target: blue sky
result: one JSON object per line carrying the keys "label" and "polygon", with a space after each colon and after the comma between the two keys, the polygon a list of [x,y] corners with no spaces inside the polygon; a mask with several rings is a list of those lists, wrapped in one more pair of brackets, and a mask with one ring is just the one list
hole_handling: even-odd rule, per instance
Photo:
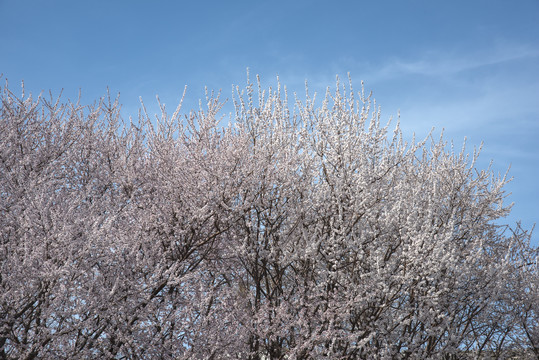
{"label": "blue sky", "polygon": [[[65,97],[76,98],[80,88],[83,102],[92,102],[104,94],[108,86],[112,93],[120,92],[124,116],[136,115],[141,95],[152,112],[157,112],[155,94],[170,108],[175,108],[186,84],[188,89],[184,110],[196,107],[205,87],[222,91],[222,99],[230,98],[233,84],[244,85],[246,78],[246,68],[262,77],[263,86],[274,85],[277,74],[290,91],[304,95],[304,81],[308,80],[311,91],[323,92],[326,86],[334,86],[336,74],[344,77],[349,71],[357,89],[362,79],[381,107],[383,118],[395,117],[400,109],[402,127],[409,136],[413,131],[421,138],[434,126],[436,135],[444,127],[447,140],[452,139],[459,148],[466,136],[469,150],[485,141],[479,166],[484,167],[493,159],[495,172],[503,173],[511,165],[510,175],[515,179],[507,188],[512,194],[507,201],[516,202],[508,222],[521,220],[528,229],[539,219],[539,192],[536,180],[539,176],[539,0],[500,1],[496,0],[442,1],[431,0],[329,1],[113,1],[0,0],[0,71],[13,89],[24,79],[27,90],[36,94],[50,89],[57,95],[63,88]],[[539,245],[539,235],[535,234],[532,242]]]}

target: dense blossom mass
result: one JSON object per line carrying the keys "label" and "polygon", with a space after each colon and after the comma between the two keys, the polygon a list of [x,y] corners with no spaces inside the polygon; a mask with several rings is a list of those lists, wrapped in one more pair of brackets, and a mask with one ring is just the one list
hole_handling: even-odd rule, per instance
{"label": "dense blossom mass", "polygon": [[0,359],[64,359],[87,358],[132,359],[406,359],[519,356],[533,358],[539,356],[539,304],[538,249],[529,245],[530,232],[515,226],[501,225],[511,206],[504,205],[506,178],[494,176],[491,170],[476,170],[477,152],[456,151],[441,138],[405,141],[397,123],[380,124],[380,111],[370,97],[338,82],[319,105],[309,95],[289,105],[285,88],[263,90],[250,84],[234,93],[235,112],[228,127],[221,124],[219,97],[208,94],[202,109],[182,115],[180,107],[170,116],[162,105],[162,115],[153,119],[143,110],[136,120],[122,121],[118,99],[104,98],[90,107],[43,96],[14,95],[6,85],[1,89],[0,128]]}

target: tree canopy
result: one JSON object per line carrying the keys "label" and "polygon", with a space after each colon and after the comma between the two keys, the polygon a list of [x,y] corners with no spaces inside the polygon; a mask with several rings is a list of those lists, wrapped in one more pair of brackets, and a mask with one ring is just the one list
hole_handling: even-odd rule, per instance
{"label": "tree canopy", "polygon": [[0,359],[60,358],[167,359],[318,359],[394,359],[455,358],[459,356],[539,356],[539,303],[538,250],[529,244],[530,232],[517,226],[501,225],[511,206],[504,204],[506,179],[476,168],[477,150],[470,154],[430,135],[422,141],[405,141],[398,123],[382,123],[380,110],[370,96],[338,82],[319,104],[309,95],[290,104],[285,88],[265,89],[250,83],[234,95],[235,113],[229,125],[220,124],[221,101],[209,93],[201,109],[184,114],[179,106],[171,116],[162,105],[162,114],[153,120],[143,109],[136,120],[122,120],[119,100],[107,96],[90,106],[46,96],[16,95],[5,85],[1,90],[0,129]]}

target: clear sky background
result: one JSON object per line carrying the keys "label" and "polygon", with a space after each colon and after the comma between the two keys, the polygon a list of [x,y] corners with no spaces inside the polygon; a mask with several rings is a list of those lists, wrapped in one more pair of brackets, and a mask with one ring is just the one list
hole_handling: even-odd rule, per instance
{"label": "clear sky background", "polygon": [[[325,88],[335,84],[335,76],[350,73],[358,90],[362,79],[381,107],[383,119],[397,116],[399,109],[404,134],[424,137],[433,126],[437,135],[444,128],[447,140],[453,139],[458,149],[466,136],[469,150],[485,141],[479,166],[484,167],[493,159],[495,172],[504,173],[510,165],[514,180],[506,189],[513,194],[507,200],[515,203],[509,223],[520,220],[527,229],[539,220],[539,19],[539,0],[496,0],[438,1],[434,0],[308,1],[209,1],[114,1],[0,0],[0,72],[14,91],[24,79],[27,90],[35,94],[50,90],[57,95],[63,88],[65,98],[75,99],[81,88],[83,103],[89,103],[105,94],[108,86],[113,94],[120,92],[124,116],[136,115],[141,95],[151,112],[156,112],[155,94],[173,111],[181,96],[184,86],[189,85],[184,111],[198,107],[198,99],[204,96],[204,87],[222,91],[222,99],[230,98],[233,84],[243,86],[246,81],[246,68],[262,77],[263,86],[274,85],[277,74],[290,91],[303,96],[305,79],[310,83],[310,91],[323,93]],[[535,245],[539,244],[538,230],[532,239]]]}

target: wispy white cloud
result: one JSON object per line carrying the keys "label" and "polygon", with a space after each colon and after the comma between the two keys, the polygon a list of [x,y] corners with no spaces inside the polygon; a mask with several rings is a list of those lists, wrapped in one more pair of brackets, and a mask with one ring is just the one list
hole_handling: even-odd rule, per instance
{"label": "wispy white cloud", "polygon": [[539,49],[530,45],[522,44],[505,44],[486,49],[484,48],[473,51],[451,51],[442,49],[432,50],[424,54],[419,54],[414,58],[393,58],[386,61],[380,66],[370,66],[372,71],[371,76],[374,80],[385,80],[405,75],[421,75],[438,77],[457,74],[465,71],[477,69],[486,66],[502,64],[525,59],[533,59],[539,57]]}
{"label": "wispy white cloud", "polygon": [[486,125],[505,121],[507,127],[514,125],[516,120],[539,115],[539,83],[535,80],[539,74],[539,49],[528,44],[501,43],[493,47],[478,49],[469,52],[443,49],[434,49],[418,54],[414,57],[386,58],[377,64],[356,62],[350,59],[344,59],[336,67],[359,75],[366,80],[367,87],[375,90],[375,96],[381,95],[383,109],[390,109],[391,113],[400,108],[404,123],[409,120],[413,126],[452,128],[455,132],[466,131],[477,131]]}

